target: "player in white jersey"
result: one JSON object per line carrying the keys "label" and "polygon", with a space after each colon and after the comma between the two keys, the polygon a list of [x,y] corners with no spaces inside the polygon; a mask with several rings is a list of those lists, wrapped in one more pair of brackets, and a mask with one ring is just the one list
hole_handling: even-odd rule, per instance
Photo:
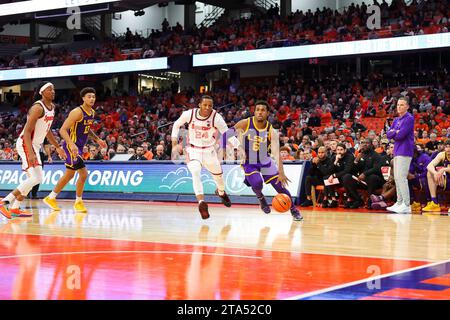
{"label": "player in white jersey", "polygon": [[[178,136],[181,127],[188,123],[188,137],[186,147],[187,157],[186,155],[187,166],[192,175],[193,187],[196,197],[199,203],[199,210],[203,219],[209,219],[208,206],[204,199],[203,185],[201,179],[201,170],[203,166],[210,172],[217,186],[216,193],[221,199],[223,204],[228,207],[231,207],[231,202],[225,191],[225,186],[221,164],[216,151],[217,141],[217,131],[223,134],[228,128],[222,116],[213,109],[213,99],[209,96],[203,95],[199,104],[199,107],[183,112],[179,119],[174,123],[171,136],[172,140],[172,160],[176,160],[179,154],[177,154],[178,146]],[[239,145],[239,141],[234,136],[234,140],[230,141],[235,148]]]}
{"label": "player in white jersey", "polygon": [[[13,217],[28,217],[33,214],[20,210],[20,204],[34,186],[41,183],[43,179],[43,174],[42,165],[39,154],[39,150],[45,138],[58,149],[56,149],[61,158],[65,159],[66,156],[64,151],[59,145],[50,129],[55,115],[55,107],[52,102],[55,96],[55,91],[52,83],[46,82],[40,86],[39,93],[43,98],[35,102],[29,110],[26,123],[16,142],[16,149],[22,161],[22,168],[26,173],[28,178],[21,183],[17,188],[0,201],[0,212],[9,219]],[[9,208],[6,207],[9,203]]]}

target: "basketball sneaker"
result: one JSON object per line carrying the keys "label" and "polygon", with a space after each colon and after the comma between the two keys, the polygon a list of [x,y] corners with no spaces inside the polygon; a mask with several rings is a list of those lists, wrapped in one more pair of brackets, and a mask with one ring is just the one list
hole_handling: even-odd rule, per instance
{"label": "basketball sneaker", "polygon": [[59,211],[61,210],[58,205],[56,199],[53,199],[48,196],[46,196],[43,200],[43,202],[53,210],[55,211]]}
{"label": "basketball sneaker", "polygon": [[340,205],[339,204],[337,200],[332,200],[330,204],[329,203],[329,208],[336,208]]}
{"label": "basketball sneaker", "polygon": [[0,201],[0,213],[5,217],[8,219],[12,219],[11,214],[7,207],[6,208],[6,203],[2,201]]}
{"label": "basketball sneaker", "polygon": [[208,205],[205,201],[201,201],[199,204],[199,211],[201,215],[202,219],[208,219],[210,217],[208,209]]}
{"label": "basketball sneaker", "polygon": [[82,200],[78,200],[80,201],[75,201],[74,208],[76,212],[87,212],[87,210]]}
{"label": "basketball sneaker", "polygon": [[371,207],[372,210],[384,210],[388,207],[387,206],[386,202],[382,201],[378,201],[380,202],[372,202]]}
{"label": "basketball sneaker", "polygon": [[376,195],[372,194],[373,195],[370,195],[371,202],[374,203],[382,201],[384,201],[384,198],[381,196]]}
{"label": "basketball sneaker", "polygon": [[18,208],[16,209],[10,209],[10,214],[11,212],[12,217],[22,217],[20,218],[32,217],[33,215],[32,213],[25,211],[23,211]]}
{"label": "basketball sneaker", "polygon": [[422,210],[422,211],[427,212],[440,212],[441,210],[440,205],[435,203],[436,202],[430,201]]}
{"label": "basketball sneaker", "polygon": [[262,198],[258,198],[259,202],[260,202],[260,206],[263,212],[267,214],[268,214],[272,211],[271,210],[264,196]]}
{"label": "basketball sneaker", "polygon": [[302,221],[303,219],[303,217],[298,209],[294,206],[292,206],[290,211],[294,221]]}
{"label": "basketball sneaker", "polygon": [[413,202],[413,204],[411,206],[411,210],[415,212],[417,211],[421,211],[422,207],[421,208],[421,203],[417,202]]}
{"label": "basketball sneaker", "polygon": [[401,205],[401,203],[397,203],[397,201],[395,204],[386,208],[388,211],[395,212],[398,210]]}
{"label": "basketball sneaker", "polygon": [[215,194],[220,197],[223,205],[227,207],[231,207],[231,201],[229,197],[224,190],[224,194],[221,196],[219,193],[218,189],[216,189]]}

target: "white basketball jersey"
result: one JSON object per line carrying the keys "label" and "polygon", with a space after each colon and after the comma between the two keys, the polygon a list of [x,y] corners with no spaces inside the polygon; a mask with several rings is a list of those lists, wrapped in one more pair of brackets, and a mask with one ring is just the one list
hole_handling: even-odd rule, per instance
{"label": "white basketball jersey", "polygon": [[188,125],[189,143],[195,147],[204,148],[210,147],[216,144],[216,139],[215,135],[217,131],[215,125],[216,117],[219,116],[215,110],[213,110],[209,117],[203,120],[199,114],[199,109],[192,109],[191,120]]}
{"label": "white basketball jersey", "polygon": [[[44,116],[38,119],[36,123],[35,127],[31,135],[32,144],[38,148],[43,142],[51,127],[52,123],[54,119],[55,109],[54,105],[52,103],[52,110],[48,110],[44,103],[40,99],[32,105],[39,103],[43,107],[44,111]],[[24,133],[23,129],[19,137],[22,138]]]}

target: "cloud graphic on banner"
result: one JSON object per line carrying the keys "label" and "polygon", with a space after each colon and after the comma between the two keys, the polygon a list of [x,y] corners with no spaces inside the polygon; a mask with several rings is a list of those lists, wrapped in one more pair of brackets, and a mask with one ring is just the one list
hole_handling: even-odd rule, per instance
{"label": "cloud graphic on banner", "polygon": [[244,171],[240,166],[236,166],[226,173],[225,179],[226,185],[226,189],[232,194],[238,194],[245,190],[247,188],[249,188],[244,184],[245,176]]}
{"label": "cloud graphic on banner", "polygon": [[[184,185],[189,182],[189,185],[186,187],[192,188],[192,178],[190,173],[186,167],[181,167],[176,170],[169,172],[165,177],[161,179],[161,184],[158,189],[166,189],[172,191],[176,191],[180,187]],[[209,175],[205,173],[201,175],[201,179],[203,183],[210,184],[215,188],[215,183],[213,179]],[[179,190],[182,191],[184,190]]]}

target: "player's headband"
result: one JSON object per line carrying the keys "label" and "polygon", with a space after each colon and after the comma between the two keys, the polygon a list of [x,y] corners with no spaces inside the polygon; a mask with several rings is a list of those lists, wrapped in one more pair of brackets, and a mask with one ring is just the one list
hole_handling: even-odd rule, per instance
{"label": "player's headband", "polygon": [[43,92],[44,91],[51,86],[52,86],[54,85],[50,82],[48,82],[40,88],[39,93],[41,96]]}

